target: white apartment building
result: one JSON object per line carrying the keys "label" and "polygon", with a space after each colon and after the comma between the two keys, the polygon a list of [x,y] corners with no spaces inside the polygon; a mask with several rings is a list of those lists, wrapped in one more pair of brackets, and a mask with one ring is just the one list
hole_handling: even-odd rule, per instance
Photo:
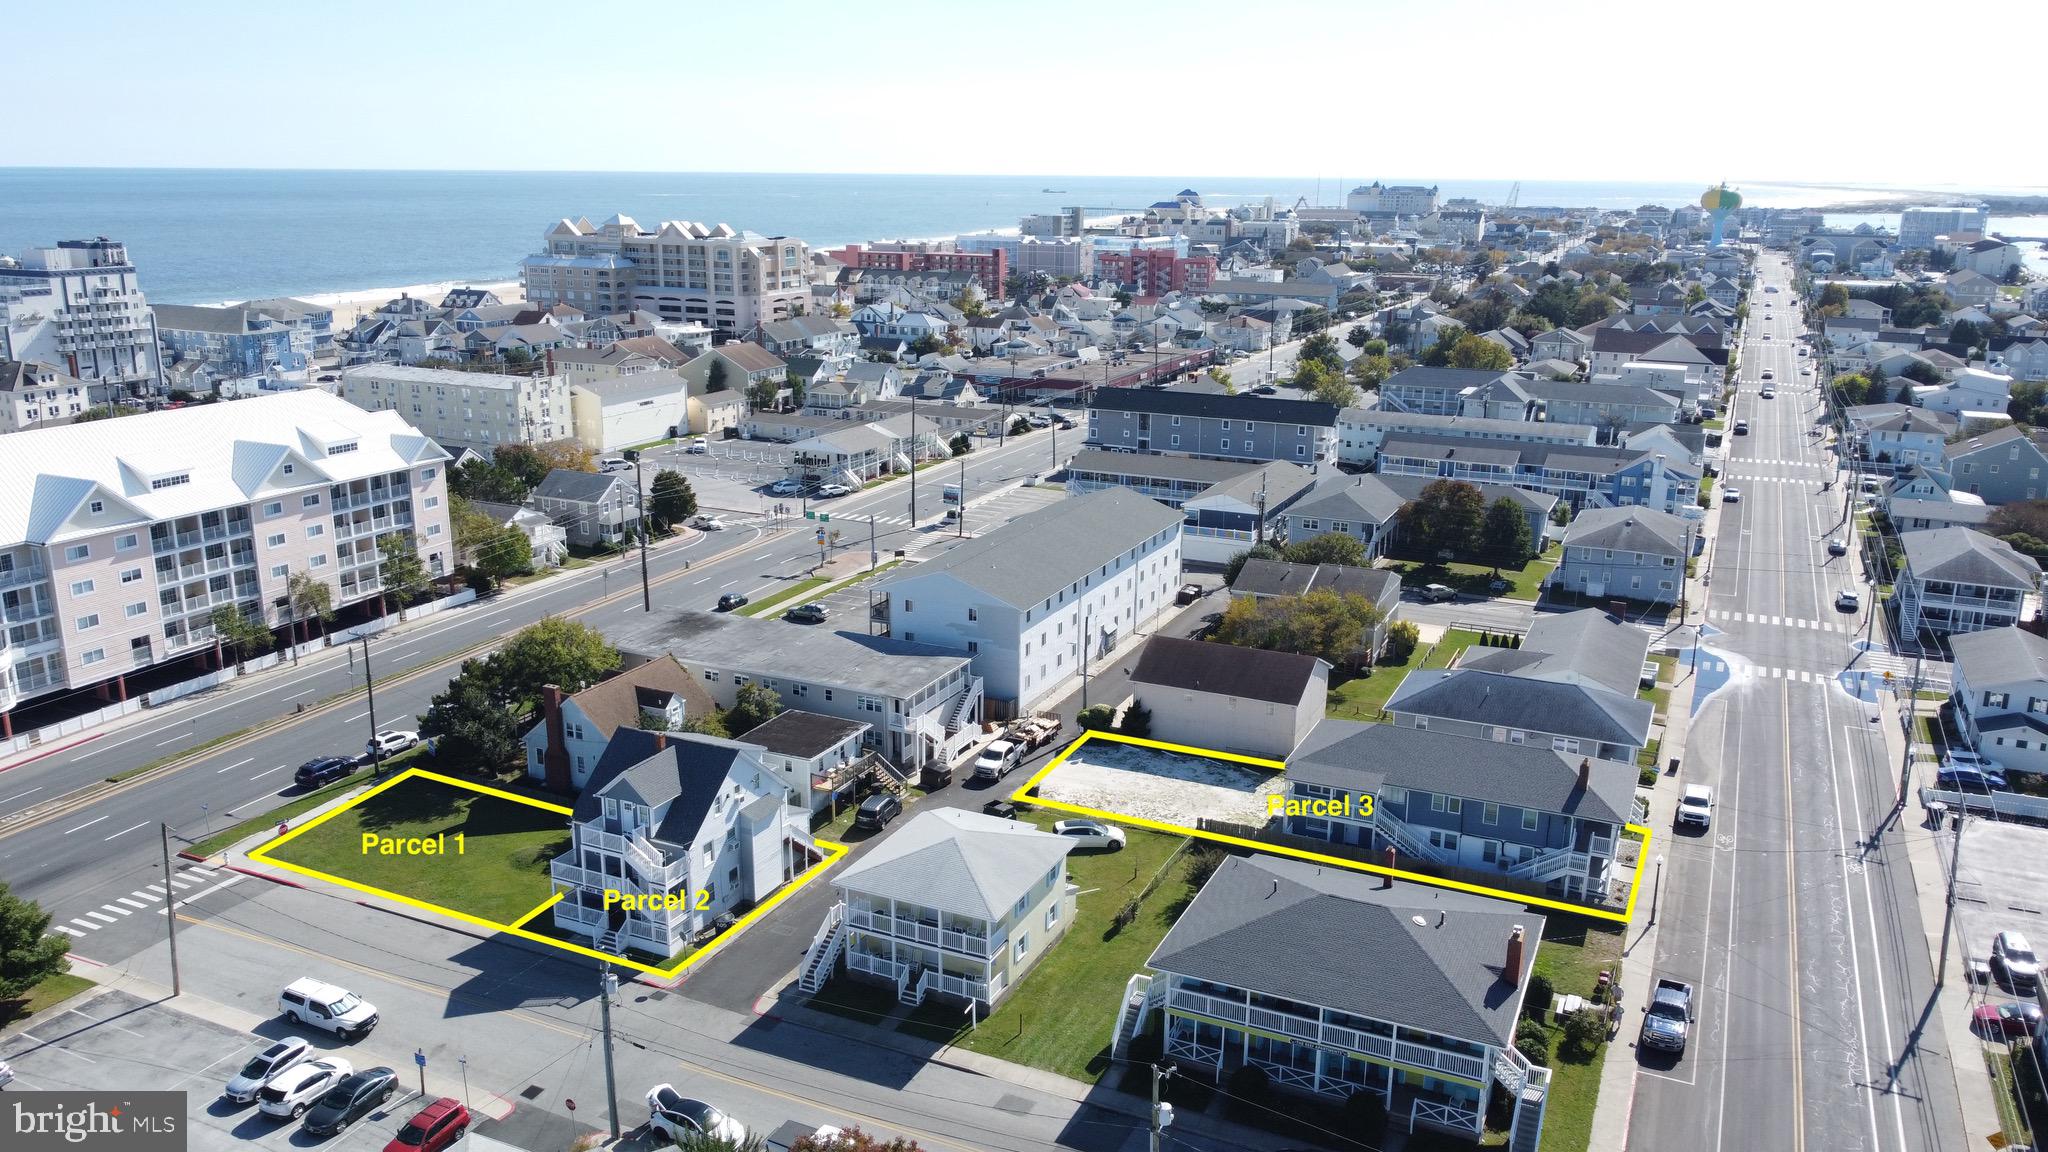
{"label": "white apartment building", "polygon": [[500,443],[539,444],[565,439],[574,434],[570,386],[557,376],[521,376],[371,363],[348,369],[342,373],[341,397],[365,411],[392,411],[451,451],[470,447],[488,456]]}
{"label": "white apartment building", "polygon": [[69,423],[91,405],[89,385],[47,364],[0,360],[0,435],[37,427],[51,427]]}
{"label": "white apartment building", "polygon": [[453,547],[446,506],[445,452],[394,413],[367,413],[321,391],[305,390],[13,434],[0,460],[0,572],[0,737],[11,734],[7,713],[23,701],[66,688],[98,687],[109,698],[125,698],[128,671],[211,649],[213,609],[232,604],[278,628],[290,623],[287,579],[307,571],[331,584],[336,607],[375,596],[381,587],[375,538],[390,532],[410,532],[430,574],[448,571]]}
{"label": "white apartment building", "polygon": [[596,227],[584,219],[559,221],[544,235],[544,251],[530,256],[521,265],[526,301],[541,309],[565,302],[592,315],[643,309],[671,322],[694,321],[719,332],[736,334],[801,313],[811,300],[812,257],[807,243],[797,238],[765,236],[720,225],[668,220],[649,232],[631,218],[617,214]]}
{"label": "white apartment building", "polygon": [[131,396],[158,391],[161,384],[153,317],[123,244],[101,237],[90,240],[61,241],[53,247],[27,249],[19,258],[0,257],[0,360],[41,361],[92,384],[117,386]]}
{"label": "white apartment building", "polygon": [[1931,250],[1936,237],[1961,233],[1984,233],[1988,227],[1989,216],[1987,207],[1915,207],[1905,209],[1901,214],[1898,239],[1901,246],[1908,249]]}
{"label": "white apartment building", "polygon": [[1112,487],[1076,497],[1022,517],[921,564],[885,584],[891,635],[902,641],[966,651],[993,709],[1019,715],[1059,697],[1079,676],[1083,662],[1099,658],[1170,611],[1181,572],[1181,513],[1128,488]]}

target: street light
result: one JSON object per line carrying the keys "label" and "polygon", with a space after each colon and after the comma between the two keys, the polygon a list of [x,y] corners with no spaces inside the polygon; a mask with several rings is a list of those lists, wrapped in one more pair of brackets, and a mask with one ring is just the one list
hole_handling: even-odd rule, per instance
{"label": "street light", "polygon": [[1648,924],[1653,926],[1656,922],[1657,912],[1661,894],[1661,879],[1664,857],[1660,852],[1655,858],[1654,862],[1656,867],[1655,882],[1653,888],[1653,900]]}

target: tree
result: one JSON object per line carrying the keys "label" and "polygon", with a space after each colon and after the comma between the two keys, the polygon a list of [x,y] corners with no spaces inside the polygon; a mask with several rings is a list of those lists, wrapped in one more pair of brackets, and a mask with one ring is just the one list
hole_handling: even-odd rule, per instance
{"label": "tree", "polygon": [[1297,357],[1298,363],[1316,362],[1333,372],[1342,371],[1345,366],[1338,349],[1337,342],[1325,332],[1317,332],[1304,340]]}
{"label": "tree", "polygon": [[1364,545],[1356,538],[1346,533],[1328,532],[1288,545],[1284,551],[1284,558],[1289,562],[1305,564],[1336,564],[1358,567],[1366,565]]}
{"label": "tree", "polygon": [[1505,371],[1511,370],[1514,366],[1514,355],[1502,344],[1469,333],[1460,337],[1450,350],[1448,365],[1454,368]]}
{"label": "tree", "polygon": [[1251,548],[1234,554],[1227,562],[1225,576],[1225,586],[1233,584],[1247,561],[1252,559],[1281,560],[1285,559],[1282,549],[1274,543],[1261,541]]}
{"label": "tree", "polygon": [[489,678],[488,685],[495,700],[519,712],[538,704],[544,685],[554,684],[571,695],[605,678],[620,666],[620,655],[595,628],[567,618],[550,616],[517,632],[486,663]]}
{"label": "tree", "polygon": [[1217,366],[1210,366],[1206,370],[1207,377],[1219,385],[1226,395],[1235,395],[1237,390],[1233,382],[1232,375],[1229,371]]}
{"label": "tree", "polygon": [[730,371],[725,361],[719,357],[714,357],[707,368],[706,379],[706,393],[714,393],[728,390]]}
{"label": "tree", "polygon": [[948,444],[952,455],[956,457],[963,456],[972,451],[973,446],[971,438],[967,433],[962,432],[955,435]]}
{"label": "tree", "polygon": [[1215,631],[1216,641],[1246,647],[1316,656],[1336,666],[1354,666],[1367,661],[1370,633],[1383,619],[1382,613],[1364,596],[1321,589],[1299,596],[1253,598],[1244,597],[1233,600]]}
{"label": "tree", "polygon": [[301,621],[308,626],[305,635],[300,637],[300,643],[310,636],[310,625],[317,621],[324,637],[328,625],[335,616],[332,604],[333,588],[325,581],[303,571],[291,574],[287,581],[287,593],[295,629]]}
{"label": "tree", "polygon": [[[1359,388],[1342,374],[1331,372],[1322,376],[1311,390],[1311,398],[1341,409],[1355,406],[1360,400]],[[1361,360],[1369,359],[1361,356]]]}
{"label": "tree", "polygon": [[991,314],[978,290],[970,286],[964,288],[950,303],[969,319],[983,318]]}
{"label": "tree", "polygon": [[18,999],[45,979],[68,970],[69,937],[51,931],[52,916],[36,903],[13,894],[5,882],[0,882],[0,1000]]}
{"label": "tree", "polygon": [[591,473],[596,471],[596,452],[581,441],[574,438],[563,438],[534,445],[533,450],[540,463],[550,472],[555,469]]}
{"label": "tree", "polygon": [[668,526],[684,522],[697,513],[698,503],[694,491],[687,478],[676,470],[664,468],[658,472],[650,486],[649,512]]}
{"label": "tree", "polygon": [[1700,283],[1693,283],[1687,288],[1684,299],[1685,305],[1689,307],[1702,302],[1708,298],[1705,289]]}
{"label": "tree", "polygon": [[97,405],[86,409],[73,418],[73,423],[93,422],[138,414],[143,410],[134,407],[118,405]]}
{"label": "tree", "polygon": [[916,357],[922,357],[939,354],[944,351],[945,343],[936,335],[929,332],[913,341],[909,348],[909,352]]}
{"label": "tree", "polygon": [[1566,1015],[1563,1022],[1564,1037],[1559,1046],[1559,1055],[1578,1062],[1590,1060],[1607,1041],[1607,1020],[1605,1014],[1597,1008],[1587,1007]]}
{"label": "tree", "polygon": [[503,444],[495,449],[490,464],[506,471],[516,478],[522,489],[519,499],[524,500],[525,494],[542,483],[552,466],[542,456],[535,446],[522,444]]}
{"label": "tree", "polygon": [[1949,343],[1962,346],[1967,349],[1976,347],[1984,343],[1985,334],[1981,326],[1972,321],[1962,320],[1956,322],[1952,327],[1949,334]]}
{"label": "tree", "polygon": [[1134,699],[1126,709],[1116,729],[1122,734],[1137,738],[1148,738],[1150,734],[1151,711],[1140,702]]}
{"label": "tree", "polygon": [[1077,715],[1077,723],[1081,728],[1092,731],[1110,731],[1113,725],[1114,708],[1106,704],[1095,704],[1081,710]]}
{"label": "tree", "polygon": [[1134,298],[1130,292],[1122,288],[1118,288],[1112,294],[1112,298],[1120,308],[1128,308]]}
{"label": "tree", "polygon": [[755,411],[764,411],[775,407],[779,398],[781,389],[777,381],[765,378],[750,385],[747,391],[749,404]]}
{"label": "tree", "polygon": [[686,717],[682,728],[684,732],[713,736],[720,738],[730,738],[731,734],[726,727],[722,712],[713,711],[709,713]]}
{"label": "tree", "polygon": [[1350,379],[1361,388],[1377,389],[1394,371],[1390,358],[1384,354],[1367,353],[1355,359],[1350,368]]}
{"label": "tree", "polygon": [[495,544],[502,526],[495,518],[475,508],[472,501],[459,493],[450,493],[448,513],[459,562],[474,563],[480,548]]}
{"label": "tree", "polygon": [[485,771],[493,770],[521,756],[519,730],[513,713],[495,690],[497,675],[491,668],[491,660],[473,658],[464,661],[457,676],[431,700],[429,710],[418,717],[420,733],[435,740],[436,759]]}
{"label": "tree", "polygon": [[773,718],[784,709],[777,693],[755,680],[740,687],[736,693],[734,705],[723,714],[724,723],[733,738],[737,738]]}
{"label": "tree", "polygon": [[1421,357],[1421,364],[1430,367],[1441,367],[1448,366],[1451,353],[1460,338],[1467,334],[1461,326],[1449,325],[1440,329],[1436,341],[1429,348],[1425,349]]}
{"label": "tree", "polygon": [[[1938,370],[1932,365],[1923,360],[1913,359],[1899,373],[1900,377],[1910,384],[1937,385],[1943,382],[1943,378]],[[1901,400],[1902,403],[1909,403],[1909,400]],[[1910,390],[1905,395],[1910,396]]]}
{"label": "tree", "polygon": [[1987,529],[1991,535],[2002,538],[2016,534],[2024,534],[2040,539],[2048,539],[2048,500],[2023,500],[1995,506],[1989,513]]}
{"label": "tree", "polygon": [[468,461],[450,470],[448,484],[451,496],[473,501],[478,500],[519,505],[526,499],[531,487],[520,476],[509,469],[491,461],[477,459]]}
{"label": "tree", "polygon": [[1374,338],[1369,330],[1363,324],[1352,326],[1346,337],[1346,342],[1354,348],[1363,351]]}
{"label": "tree", "polygon": [[1522,510],[1510,497],[1502,496],[1487,509],[1481,531],[1482,548],[1498,566],[1520,567],[1534,550],[1534,535]]}
{"label": "tree", "polygon": [[418,554],[414,538],[408,532],[390,532],[376,538],[376,545],[380,558],[380,609],[387,597],[397,602],[401,610],[430,587],[431,581]]}
{"label": "tree", "polygon": [[215,635],[216,648],[224,646],[232,650],[235,656],[238,674],[243,671],[248,657],[268,650],[275,641],[274,635],[261,618],[248,616],[236,604],[226,604],[215,608],[208,618]]}
{"label": "tree", "polygon": [[1416,500],[1402,507],[1398,517],[1404,537],[1417,552],[1426,557],[1433,557],[1446,550],[1458,556],[1471,553],[1478,541],[1485,513],[1484,496],[1477,487],[1464,481],[1444,479],[1435,481],[1423,488]]}
{"label": "tree", "polygon": [[867,1134],[857,1127],[841,1131],[838,1135],[822,1138],[809,1134],[799,1137],[790,1147],[790,1152],[923,1152],[915,1141],[899,1137],[888,1141]]}
{"label": "tree", "polygon": [[1819,298],[1820,313],[1824,317],[1839,317],[1846,312],[1850,297],[1846,287],[1838,283],[1829,283],[1823,289]]}
{"label": "tree", "polygon": [[525,346],[515,345],[505,350],[503,358],[508,367],[521,368],[529,367],[533,361],[531,350]]}
{"label": "tree", "polygon": [[789,392],[791,407],[801,409],[804,405],[807,392],[805,381],[798,373],[793,371],[786,373],[785,384]]}
{"label": "tree", "polygon": [[493,584],[510,577],[531,575],[534,571],[532,542],[518,525],[509,524],[495,529],[493,538],[479,550],[473,567],[488,577]]}

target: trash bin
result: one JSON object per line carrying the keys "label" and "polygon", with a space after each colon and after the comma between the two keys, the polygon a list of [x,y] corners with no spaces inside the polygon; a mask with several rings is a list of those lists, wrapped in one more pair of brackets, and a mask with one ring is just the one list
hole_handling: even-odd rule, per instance
{"label": "trash bin", "polygon": [[1668,760],[1666,774],[1675,776],[1678,772],[1680,765],[1680,758],[1673,757]]}

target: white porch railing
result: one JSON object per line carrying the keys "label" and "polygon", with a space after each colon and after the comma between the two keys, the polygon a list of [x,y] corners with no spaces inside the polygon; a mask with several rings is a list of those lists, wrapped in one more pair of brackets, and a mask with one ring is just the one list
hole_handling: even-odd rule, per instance
{"label": "white porch railing", "polygon": [[1375,812],[1374,827],[1387,836],[1402,853],[1440,864],[1451,863],[1448,854],[1428,844],[1426,836],[1418,834],[1414,827],[1382,807]]}
{"label": "white porch railing", "polygon": [[1248,1005],[1188,991],[1174,990],[1169,993],[1168,1006],[1216,1019],[1248,1025],[1302,1039],[1326,1048],[1339,1049],[1470,1079],[1479,1079],[1487,1067],[1480,1058],[1326,1023],[1313,1018]]}
{"label": "white porch railing", "polygon": [[1480,1116],[1477,1111],[1461,1107],[1446,1101],[1432,1101],[1417,1096],[1411,1103],[1410,1126],[1411,1132],[1419,1123],[1462,1133],[1472,1134],[1480,1131]]}
{"label": "white porch railing", "polygon": [[1567,874],[1586,875],[1591,858],[1585,853],[1563,850],[1550,850],[1528,858],[1510,867],[1506,874],[1513,878],[1538,882],[1542,882]]}
{"label": "white porch railing", "polygon": [[908,965],[899,964],[887,958],[851,950],[847,955],[847,963],[850,970],[862,972],[895,982],[899,987],[909,970]]}
{"label": "white porch railing", "polygon": [[1302,1069],[1252,1058],[1247,1063],[1266,1071],[1273,1082],[1307,1089],[1311,1091],[1323,1091],[1317,1075],[1313,1069]]}
{"label": "white porch railing", "polygon": [[977,1000],[986,1005],[991,1001],[989,983],[940,971],[936,969],[927,969],[919,979],[918,998],[920,1003],[926,993],[938,992],[962,998]]}
{"label": "white porch railing", "polygon": [[941,948],[984,959],[997,954],[1006,943],[1007,935],[992,939],[986,935],[945,929],[940,926],[853,908],[848,914],[848,920],[855,927],[904,940]]}

